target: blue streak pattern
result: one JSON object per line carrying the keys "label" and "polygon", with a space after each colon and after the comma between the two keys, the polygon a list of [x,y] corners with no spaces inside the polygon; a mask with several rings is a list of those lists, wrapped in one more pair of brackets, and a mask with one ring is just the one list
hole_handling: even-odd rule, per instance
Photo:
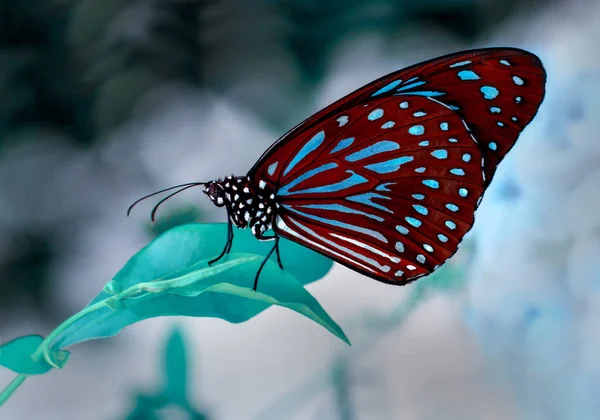
{"label": "blue streak pattern", "polygon": [[289,192],[289,189],[282,193],[280,189],[279,195],[307,194],[320,193],[329,193],[336,192],[364,183],[368,182],[368,180],[360,175],[355,173],[351,170],[346,170],[346,173],[350,173],[350,177],[342,181],[332,184],[325,185],[317,187],[310,188],[302,190],[298,190],[294,192]]}
{"label": "blue streak pattern", "polygon": [[289,190],[297,185],[302,182],[322,172],[338,167],[338,163],[329,163],[313,169],[292,180],[289,184],[283,185],[280,189],[277,194],[280,195],[287,195],[292,194]]}
{"label": "blue streak pattern", "polygon": [[377,154],[386,152],[396,150],[400,148],[400,144],[390,141],[384,140],[369,146],[357,152],[353,153],[344,159],[350,162],[353,162],[367,158]]}
{"label": "blue streak pattern", "polygon": [[364,168],[380,174],[385,174],[389,173],[394,172],[400,169],[401,165],[412,161],[415,159],[411,156],[405,156],[386,161],[367,165]]}
{"label": "blue streak pattern", "polygon": [[350,137],[339,141],[335,148],[329,153],[331,154],[335,153],[348,147],[353,143],[355,139],[354,137]]}
{"label": "blue streak pattern", "polygon": [[358,195],[347,197],[346,199],[350,201],[357,202],[363,204],[394,214],[392,211],[385,207],[370,200],[374,198],[378,198],[387,200],[391,200],[391,198],[376,193],[372,193],[368,192],[370,193],[365,193]]}
{"label": "blue streak pattern", "polygon": [[312,204],[310,205],[302,205],[297,207],[325,210],[335,211],[348,214],[353,214],[362,215],[370,218],[380,222],[385,221],[382,217],[351,208],[343,205],[337,204]]}
{"label": "blue streak pattern", "polygon": [[[303,225],[297,221],[292,219],[301,229],[308,233],[312,236],[326,243],[332,247],[342,251],[358,260],[369,264],[375,267],[384,272],[390,271],[390,267],[386,265],[383,266],[376,261],[341,245],[335,242],[321,236],[309,228]],[[385,242],[387,243],[387,239]]]}
{"label": "blue streak pattern", "polygon": [[373,97],[382,94],[391,90],[398,86],[401,82],[402,84],[402,80],[395,80],[397,81],[393,81],[385,86],[381,88],[373,94],[371,96]]}
{"label": "blue streak pattern", "polygon": [[397,89],[397,93],[398,92],[402,91],[423,85],[427,82],[424,81],[420,81],[418,82],[410,83],[410,84],[403,86],[402,87]]}
{"label": "blue streak pattern", "polygon": [[285,170],[283,175],[286,175],[301,161],[310,153],[315,150],[323,143],[325,136],[324,130],[320,132],[313,136],[313,138],[307,142],[292,160]]}
{"label": "blue streak pattern", "polygon": [[381,241],[381,242],[388,243],[388,241],[380,232],[346,223],[333,219],[324,218],[300,211],[288,205],[283,205],[284,208],[295,213],[307,218],[321,222],[329,225],[339,227],[356,232],[358,232],[372,237]]}

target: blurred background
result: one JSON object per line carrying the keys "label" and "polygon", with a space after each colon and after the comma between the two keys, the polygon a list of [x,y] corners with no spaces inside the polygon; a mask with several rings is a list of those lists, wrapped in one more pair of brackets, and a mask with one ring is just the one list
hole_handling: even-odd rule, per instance
{"label": "blurred background", "polygon": [[[548,71],[548,93],[538,115],[501,166],[478,212],[476,223],[460,253],[437,274],[454,287],[436,287],[429,277],[403,289],[380,284],[340,266],[308,288],[351,338],[352,349],[314,323],[285,309],[273,308],[238,326],[214,319],[153,319],[134,325],[116,337],[76,346],[66,369],[28,380],[0,411],[0,419],[97,420],[135,419],[286,420],[513,420],[600,420],[600,206],[600,0],[562,0],[1,0],[0,9],[0,337],[4,342],[24,334],[45,334],[88,302],[131,256],[161,232],[179,223],[225,220],[197,189],[178,196],[164,206],[157,224],[148,223],[149,202],[126,218],[126,207],[139,196],[175,184],[246,173],[263,151],[285,131],[326,105],[379,76],[436,56],[473,47],[510,46],[528,49],[541,57]],[[176,407],[137,411],[143,394],[159,390],[164,346],[175,321],[184,333],[188,358],[188,396],[196,414]],[[6,386],[14,374],[0,370],[0,387]]]}

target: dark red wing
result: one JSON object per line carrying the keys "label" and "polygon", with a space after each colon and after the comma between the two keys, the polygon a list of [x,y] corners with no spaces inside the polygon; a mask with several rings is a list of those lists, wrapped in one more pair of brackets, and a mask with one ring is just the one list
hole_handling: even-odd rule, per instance
{"label": "dark red wing", "polygon": [[537,57],[524,51],[513,49],[487,49],[455,54],[417,65],[391,74],[362,88],[324,109],[293,129],[269,149],[249,173],[256,187],[274,191],[280,206],[275,229],[277,233],[325,254],[337,261],[378,280],[402,285],[431,272],[455,253],[464,235],[473,225],[475,210],[500,161],[514,144],[519,134],[535,115],[544,95],[545,73]]}

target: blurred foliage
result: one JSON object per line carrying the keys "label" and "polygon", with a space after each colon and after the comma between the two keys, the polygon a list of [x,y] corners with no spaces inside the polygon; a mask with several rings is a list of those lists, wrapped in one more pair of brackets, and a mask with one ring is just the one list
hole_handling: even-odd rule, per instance
{"label": "blurred foliage", "polygon": [[[174,328],[166,344],[161,368],[163,372],[163,383],[160,391],[153,393],[136,393],[134,400],[134,406],[124,420],[145,420],[177,418],[185,418],[191,420],[209,420],[208,416],[205,412],[196,410],[188,399],[188,373],[190,369],[188,365],[189,360],[186,349],[186,345],[182,331],[178,328]],[[179,413],[174,416],[174,412]]]}
{"label": "blurred foliage", "polygon": [[[473,251],[472,244],[468,240],[459,254],[431,275],[414,283],[410,287],[408,296],[401,299],[395,307],[387,311],[376,311],[357,313],[355,318],[347,320],[343,323],[345,329],[353,331],[352,336],[358,336],[353,341],[352,347],[346,348],[335,355],[326,365],[300,384],[292,388],[253,418],[257,420],[277,420],[288,417],[301,410],[314,398],[329,390],[333,391],[332,405],[335,409],[335,418],[339,420],[350,420],[357,418],[358,404],[353,394],[357,386],[363,385],[380,397],[386,391],[378,392],[378,382],[373,377],[372,372],[358,372],[361,360],[371,352],[376,352],[380,343],[390,334],[398,331],[421,304],[425,303],[428,298],[438,293],[457,296],[464,290],[467,284],[466,261],[472,257]],[[379,403],[369,407],[370,413],[367,418],[381,418],[372,414],[373,410],[386,410]]]}
{"label": "blurred foliage", "polygon": [[0,307],[3,313],[0,313],[0,321],[3,321],[4,312],[14,309],[22,305],[24,301],[43,313],[45,319],[50,322],[56,321],[53,317],[54,313],[47,305],[47,294],[51,286],[49,282],[51,264],[56,254],[53,244],[49,239],[50,235],[45,235],[40,232],[34,233],[26,232],[14,233],[9,254],[4,254],[0,260],[0,294],[3,298]]}
{"label": "blurred foliage", "polygon": [[26,0],[14,2],[9,0],[0,3],[0,87],[3,99],[0,115],[0,147],[15,146],[3,144],[10,131],[32,127],[65,133],[74,142],[84,145],[94,141],[94,134],[90,119],[90,110],[94,99],[93,86],[88,85],[79,77],[85,68],[76,53],[65,41],[68,24],[68,15],[69,7],[67,3],[48,0]]}
{"label": "blurred foliage", "polygon": [[162,215],[157,218],[155,222],[148,223],[146,230],[151,236],[156,237],[162,234],[168,230],[178,226],[191,223],[200,222],[204,220],[202,212],[196,207],[186,206]]}

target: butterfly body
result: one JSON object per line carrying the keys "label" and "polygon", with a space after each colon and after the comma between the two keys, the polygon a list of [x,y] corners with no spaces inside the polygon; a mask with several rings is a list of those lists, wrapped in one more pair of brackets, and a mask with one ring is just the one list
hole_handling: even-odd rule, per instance
{"label": "butterfly body", "polygon": [[278,238],[284,237],[308,247],[376,280],[397,285],[407,284],[434,271],[456,252],[464,236],[474,224],[476,210],[499,164],[514,145],[521,132],[535,116],[545,94],[546,73],[540,60],[528,51],[512,48],[489,48],[461,52],[433,59],[389,74],[362,87],[328,106],[290,130],[265,152],[245,177],[229,177],[221,181],[185,184],[183,189],[205,184],[205,192],[215,205],[227,209],[229,225],[227,244],[217,260],[230,251],[233,238],[232,223],[241,228],[249,227],[258,239],[276,241],[255,278],[255,289],[261,268],[275,250],[279,261]]}
{"label": "butterfly body", "polygon": [[236,176],[229,176],[221,180],[217,180],[207,183],[204,192],[214,204],[220,207],[226,207],[230,221],[237,227],[242,229],[250,228],[254,236],[259,240],[263,240],[264,234],[272,228],[277,206],[273,192],[266,189],[266,184],[260,184],[264,188],[255,187],[248,176],[244,177]]}

